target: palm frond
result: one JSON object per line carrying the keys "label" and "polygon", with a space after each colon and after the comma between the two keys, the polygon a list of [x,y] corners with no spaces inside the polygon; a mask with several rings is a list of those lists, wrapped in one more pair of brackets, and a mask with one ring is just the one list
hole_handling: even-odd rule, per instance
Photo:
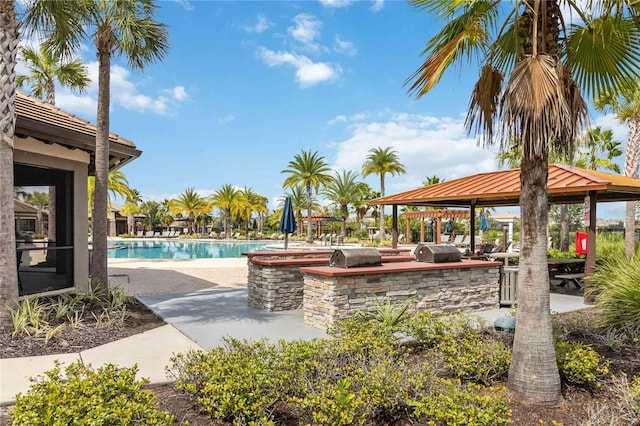
{"label": "palm frond", "polygon": [[497,115],[504,76],[500,71],[486,64],[481,71],[480,77],[476,83],[472,92],[468,111],[465,123],[468,132],[474,132],[480,136],[485,145],[492,144],[493,140],[495,123],[494,122]]}

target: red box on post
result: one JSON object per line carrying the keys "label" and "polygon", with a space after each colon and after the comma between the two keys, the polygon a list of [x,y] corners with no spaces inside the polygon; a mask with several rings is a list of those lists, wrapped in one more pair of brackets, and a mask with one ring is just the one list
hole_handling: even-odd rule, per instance
{"label": "red box on post", "polygon": [[586,232],[582,232],[578,231],[577,233],[576,231],[576,244],[575,248],[576,254],[583,255],[583,254],[587,254],[588,240],[588,235]]}

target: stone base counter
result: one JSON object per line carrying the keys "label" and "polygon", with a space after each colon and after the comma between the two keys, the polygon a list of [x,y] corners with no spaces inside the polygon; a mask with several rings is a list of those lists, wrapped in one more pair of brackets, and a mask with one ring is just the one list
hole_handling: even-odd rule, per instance
{"label": "stone base counter", "polygon": [[327,266],[305,267],[299,268],[304,277],[303,306],[305,323],[324,330],[336,321],[353,316],[357,311],[371,308],[371,298],[389,298],[392,304],[400,304],[412,297],[417,297],[409,311],[455,312],[460,310],[469,312],[499,308],[499,272],[501,263],[476,260],[464,260],[460,262],[442,263],[402,262],[386,263],[381,266],[345,269]]}
{"label": "stone base counter", "polygon": [[[291,310],[301,308],[303,303],[303,291],[304,281],[300,268],[306,266],[325,266],[329,264],[330,258],[334,250],[308,250],[302,251],[264,252],[244,253],[248,258],[248,307],[269,311]],[[405,262],[413,259],[409,249],[380,249],[383,262]]]}

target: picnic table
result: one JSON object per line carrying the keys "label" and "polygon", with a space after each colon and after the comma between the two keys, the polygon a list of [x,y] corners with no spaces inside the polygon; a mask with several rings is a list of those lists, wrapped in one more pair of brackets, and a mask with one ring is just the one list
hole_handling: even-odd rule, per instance
{"label": "picnic table", "polygon": [[584,271],[585,259],[575,258],[549,258],[548,261],[549,273],[550,279],[560,280],[560,286],[565,286],[572,283],[577,288],[582,288],[585,275]]}

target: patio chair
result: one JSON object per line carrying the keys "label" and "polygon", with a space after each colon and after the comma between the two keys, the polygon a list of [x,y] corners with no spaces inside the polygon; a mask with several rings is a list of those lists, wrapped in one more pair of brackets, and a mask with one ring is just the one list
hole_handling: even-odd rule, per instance
{"label": "patio chair", "polygon": [[170,231],[168,230],[162,232],[162,237],[166,238],[170,237]]}
{"label": "patio chair", "polygon": [[144,231],[137,231],[136,236],[137,237],[144,237]]}
{"label": "patio chair", "polygon": [[145,236],[146,237],[150,238],[153,237],[154,233],[153,231],[146,231]]}
{"label": "patio chair", "polygon": [[212,239],[217,239],[218,237],[218,236],[217,232],[213,231],[209,234],[209,238]]}
{"label": "patio chair", "polygon": [[454,246],[459,247],[461,246],[464,238],[464,235],[456,235],[453,242],[452,243]]}

